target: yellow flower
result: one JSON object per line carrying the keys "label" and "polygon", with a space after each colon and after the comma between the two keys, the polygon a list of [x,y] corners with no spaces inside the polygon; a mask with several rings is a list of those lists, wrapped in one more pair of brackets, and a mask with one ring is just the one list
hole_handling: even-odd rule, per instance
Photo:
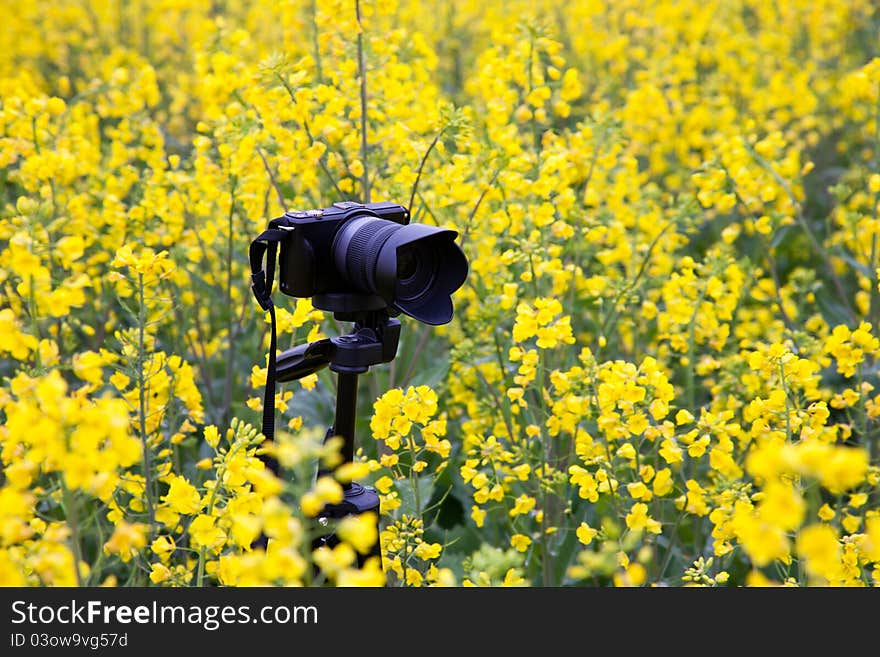
{"label": "yellow flower", "polygon": [[161,499],[174,511],[181,514],[191,515],[197,512],[201,509],[202,505],[201,497],[197,489],[188,482],[184,476],[172,475],[169,480],[169,488],[168,493]]}
{"label": "yellow flower", "polygon": [[176,546],[173,538],[169,536],[159,536],[151,543],[151,550],[160,557],[163,562],[167,561],[171,554],[176,548]]}
{"label": "yellow flower", "polygon": [[524,494],[515,499],[514,507],[509,512],[510,517],[515,517],[529,512],[535,507],[536,499]]}
{"label": "yellow flower", "polygon": [[655,496],[662,497],[670,493],[673,489],[672,471],[668,468],[663,468],[656,473],[652,483],[652,489]]}
{"label": "yellow flower", "polygon": [[627,489],[631,497],[635,499],[649,501],[653,496],[651,492],[643,482],[640,481],[627,484]]}
{"label": "yellow flower", "polygon": [[831,526],[823,524],[815,524],[801,529],[797,536],[796,549],[798,556],[804,560],[806,573],[813,577],[820,577],[826,580],[834,580],[841,567],[842,551],[836,533]]}
{"label": "yellow flower", "polygon": [[128,562],[138,551],[146,546],[147,525],[139,523],[129,523],[122,521],[117,524],[111,536],[104,545],[104,552],[107,554],[117,554],[123,562]]}
{"label": "yellow flower", "polygon": [[660,523],[652,519],[648,514],[648,508],[646,504],[642,503],[635,503],[631,510],[626,516],[626,523],[629,528],[634,531],[640,531],[645,530],[651,533],[659,534],[662,530]]}
{"label": "yellow flower", "polygon": [[158,584],[167,580],[172,576],[172,572],[167,566],[162,563],[153,563],[151,566],[151,571],[149,577],[153,583]]}
{"label": "yellow flower", "polygon": [[507,587],[514,586],[526,586],[527,583],[520,570],[516,568],[509,568],[506,572],[501,585]]}
{"label": "yellow flower", "polygon": [[578,527],[576,533],[578,540],[585,545],[589,545],[598,533],[598,530],[590,527],[586,522],[582,522]]}
{"label": "yellow flower", "polygon": [[74,355],[73,360],[73,369],[75,374],[82,379],[93,384],[101,384],[103,376],[103,367],[105,360],[100,354],[90,351],[86,351]]}
{"label": "yellow flower", "polygon": [[216,552],[222,547],[226,540],[226,535],[223,530],[216,526],[216,518],[212,516],[204,514],[199,514],[190,524],[188,530],[193,547],[199,548],[204,547],[211,551]]}
{"label": "yellow flower", "polygon": [[394,484],[394,482],[388,475],[383,475],[374,484],[376,488],[380,493],[384,494],[388,494]]}
{"label": "yellow flower", "polygon": [[0,548],[0,586],[26,586],[26,580],[21,568],[15,561],[9,550],[5,548]]}
{"label": "yellow flower", "polygon": [[627,566],[623,572],[616,573],[614,577],[614,585],[618,587],[625,587],[629,586],[633,587],[642,585],[645,581],[647,577],[647,573],[644,567],[639,563],[632,563]]}
{"label": "yellow flower", "polygon": [[340,538],[353,546],[356,550],[362,554],[367,554],[373,547],[378,539],[377,519],[375,513],[369,512],[364,514],[348,516],[342,519],[339,523],[337,532]]}
{"label": "yellow flower", "polygon": [[220,438],[218,428],[214,425],[209,425],[204,428],[204,437],[206,442],[212,449],[216,449],[219,443]]}
{"label": "yellow flower", "polygon": [[731,523],[734,531],[746,552],[756,566],[763,567],[775,560],[783,560],[789,557],[789,542],[784,529],[763,519],[748,506],[737,503]]}
{"label": "yellow flower", "polygon": [[18,328],[18,324],[14,311],[9,308],[5,308],[0,311],[0,353],[9,353],[14,358],[18,360],[22,360],[26,359],[31,351],[37,349],[38,345],[38,340],[33,336],[23,332]]}
{"label": "yellow flower", "polygon": [[432,544],[421,542],[412,552],[420,559],[424,560],[435,559],[439,557],[443,547],[438,543],[432,543]]}
{"label": "yellow flower", "polygon": [[758,507],[760,517],[765,521],[788,531],[792,530],[800,526],[805,514],[805,503],[797,490],[792,485],[776,482],[771,482],[765,487],[763,496]]}
{"label": "yellow flower", "polygon": [[880,516],[876,516],[869,518],[866,522],[865,533],[858,538],[858,546],[867,561],[880,563]]}
{"label": "yellow flower", "polygon": [[820,508],[817,514],[820,519],[827,522],[833,519],[836,514],[834,510],[825,502]]}
{"label": "yellow flower", "polygon": [[681,409],[676,413],[675,420],[676,424],[680,425],[692,423],[694,420],[694,416],[689,411],[685,409]]}
{"label": "yellow flower", "polygon": [[531,538],[523,534],[513,534],[510,539],[510,543],[513,548],[520,552],[524,552],[528,549],[532,542]]}
{"label": "yellow flower", "polygon": [[369,559],[362,569],[346,569],[339,573],[337,577],[337,585],[341,587],[379,587],[385,585],[385,576],[379,564],[377,559]]}

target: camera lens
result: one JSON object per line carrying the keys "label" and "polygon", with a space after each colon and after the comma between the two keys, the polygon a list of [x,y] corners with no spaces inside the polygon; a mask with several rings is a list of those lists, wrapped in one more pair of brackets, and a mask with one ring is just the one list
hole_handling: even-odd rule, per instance
{"label": "camera lens", "polygon": [[428,324],[441,324],[450,321],[452,314],[451,294],[463,284],[467,274],[468,265],[464,254],[455,242],[456,231],[420,224],[401,224],[374,216],[361,214],[351,218],[337,231],[331,250],[336,270],[355,289],[365,293],[379,295],[390,307]]}
{"label": "camera lens", "polygon": [[398,301],[415,301],[424,294],[430,292],[433,288],[439,265],[436,252],[429,244],[418,242],[411,245],[399,248],[397,252],[398,279],[395,296]]}
{"label": "camera lens", "polygon": [[413,247],[404,247],[398,250],[398,256],[397,269],[398,277],[402,282],[408,280],[414,276],[417,270],[417,262]]}
{"label": "camera lens", "polygon": [[376,282],[376,268],[383,246],[390,236],[403,228],[401,224],[371,216],[361,215],[351,219],[342,226],[334,241],[332,250],[337,270],[354,286],[362,291],[373,294],[378,292]]}

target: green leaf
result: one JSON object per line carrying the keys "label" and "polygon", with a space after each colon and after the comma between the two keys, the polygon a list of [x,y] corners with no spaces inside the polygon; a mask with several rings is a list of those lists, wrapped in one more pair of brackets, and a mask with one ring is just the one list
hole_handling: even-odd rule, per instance
{"label": "green leaf", "polygon": [[415,374],[412,379],[411,385],[416,386],[425,385],[434,388],[445,379],[450,367],[450,362],[448,358],[440,358],[436,364],[429,368]]}
{"label": "green leaf", "polygon": [[316,385],[314,389],[310,390],[303,389],[299,384],[294,384],[294,394],[289,404],[289,408],[283,419],[279,416],[275,421],[282,426],[288,417],[302,416],[303,425],[309,427],[328,427],[332,424],[335,412],[335,400],[331,391],[324,385]]}
{"label": "green leaf", "polygon": [[[418,515],[416,505],[416,498],[412,478],[407,480],[398,482],[397,487],[401,502],[399,509],[399,513],[413,516]],[[434,482],[430,476],[416,478],[415,482],[418,490],[419,500],[419,504],[422,514],[428,505],[432,497]]]}
{"label": "green leaf", "polygon": [[774,249],[780,245],[786,238],[794,227],[791,225],[787,225],[779,228],[774,235],[771,241],[770,246],[771,249]]}
{"label": "green leaf", "polygon": [[866,264],[860,262],[847,252],[842,250],[839,253],[835,254],[842,258],[855,270],[864,276],[869,279],[873,279],[874,275]]}

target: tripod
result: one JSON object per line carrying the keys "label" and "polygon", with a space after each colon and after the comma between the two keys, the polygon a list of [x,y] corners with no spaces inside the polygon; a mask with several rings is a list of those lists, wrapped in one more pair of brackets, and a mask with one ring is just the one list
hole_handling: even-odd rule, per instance
{"label": "tripod", "polygon": [[[343,464],[352,462],[354,458],[358,376],[368,371],[370,366],[390,362],[396,356],[401,326],[400,320],[390,318],[384,299],[375,295],[327,294],[313,296],[312,305],[318,309],[333,311],[337,320],[354,322],[353,332],[341,336],[314,341],[282,352],[276,358],[276,381],[281,382],[292,381],[316,372],[326,366],[337,375],[337,394],[334,423],[327,431],[325,441],[336,435],[343,439],[341,454]],[[331,520],[371,512],[379,513],[379,499],[375,489],[353,482],[343,484],[343,501],[326,505],[317,518],[323,526]],[[332,547],[339,541],[335,534],[331,533],[319,539],[317,547],[323,544]],[[372,552],[364,557],[359,556],[359,566],[370,556],[381,556],[378,540]],[[329,473],[319,469],[318,477]]]}

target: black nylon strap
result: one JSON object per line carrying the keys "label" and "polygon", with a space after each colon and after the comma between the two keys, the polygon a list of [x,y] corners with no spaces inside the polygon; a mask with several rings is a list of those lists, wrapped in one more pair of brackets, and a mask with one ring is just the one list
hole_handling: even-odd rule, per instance
{"label": "black nylon strap", "polygon": [[[249,254],[251,270],[252,290],[257,301],[262,309],[270,313],[270,339],[263,409],[262,432],[267,441],[272,441],[274,436],[275,390],[277,334],[275,307],[271,297],[278,243],[288,237],[289,232],[274,227],[278,220],[269,223],[270,228],[261,233],[250,245]],[[262,459],[273,473],[278,474],[279,470],[277,460],[265,454]],[[265,270],[263,263],[265,256]]]}

